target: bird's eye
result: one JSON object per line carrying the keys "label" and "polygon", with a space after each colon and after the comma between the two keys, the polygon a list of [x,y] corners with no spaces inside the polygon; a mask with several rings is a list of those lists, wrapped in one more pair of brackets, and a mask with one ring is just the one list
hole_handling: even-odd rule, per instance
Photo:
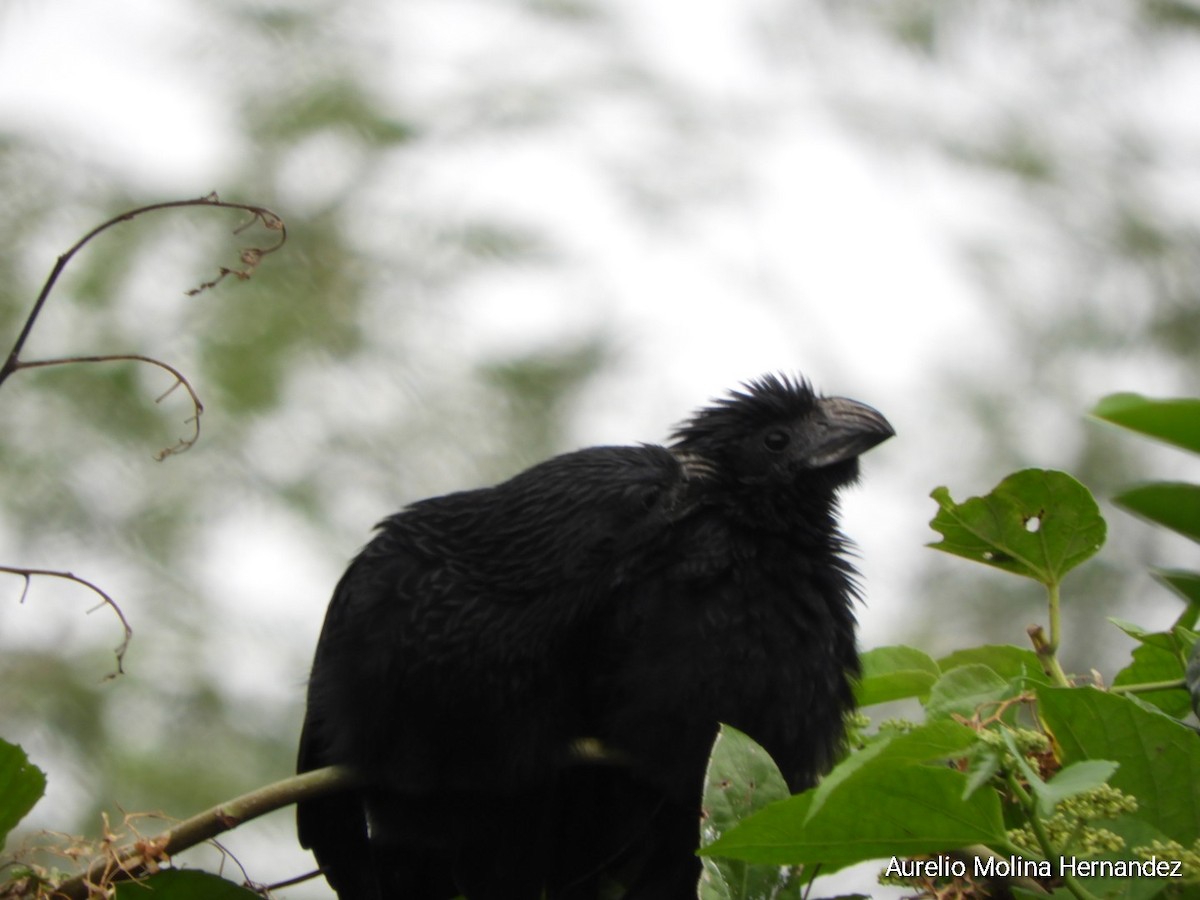
{"label": "bird's eye", "polygon": [[657,487],[653,488],[649,488],[642,494],[641,503],[644,509],[649,510],[654,508],[659,502],[661,495],[661,490]]}
{"label": "bird's eye", "polygon": [[779,452],[785,449],[790,442],[790,435],[785,431],[779,430],[775,430],[767,433],[764,437],[763,442],[766,449],[772,452]]}

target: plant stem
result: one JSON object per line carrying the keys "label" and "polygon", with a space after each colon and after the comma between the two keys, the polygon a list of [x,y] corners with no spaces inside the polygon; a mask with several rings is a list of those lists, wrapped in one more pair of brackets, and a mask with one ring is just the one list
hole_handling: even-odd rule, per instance
{"label": "plant stem", "polygon": [[[1051,842],[1041,819],[1037,814],[1035,801],[1021,785],[1012,769],[1006,767],[1005,774],[1009,787],[1020,805],[1039,845],[1043,858],[1052,862],[1062,854]],[[1078,900],[1099,900],[1099,898],[1080,883],[1075,876],[1060,873],[1064,886]],[[1021,848],[1013,846],[1015,850],[1022,854]]]}
{"label": "plant stem", "polygon": [[1041,626],[1030,626],[1028,633],[1045,672],[1059,686],[1068,687],[1072,686],[1057,658],[1057,652],[1061,639],[1061,618],[1059,585],[1057,581],[1052,581],[1045,584],[1047,591],[1050,634],[1048,639]]}
{"label": "plant stem", "polygon": [[1187,686],[1184,678],[1164,681],[1132,684],[1114,685],[1109,689],[1112,694],[1134,694],[1176,689],[1185,689]]}
{"label": "plant stem", "polygon": [[225,802],[175,825],[157,836],[120,849],[110,850],[89,866],[85,873],[61,884],[50,896],[55,900],[83,900],[94,895],[96,886],[108,887],[114,882],[128,880],[145,874],[148,863],[204,842],[247,821],[296,802],[353,788],[358,781],[349,770],[341,767],[329,767],[289,777]]}
{"label": "plant stem", "polygon": [[1052,655],[1056,653],[1060,645],[1061,635],[1060,589],[1057,581],[1053,581],[1047,585],[1048,597],[1048,603],[1050,626],[1050,638],[1049,651]]}

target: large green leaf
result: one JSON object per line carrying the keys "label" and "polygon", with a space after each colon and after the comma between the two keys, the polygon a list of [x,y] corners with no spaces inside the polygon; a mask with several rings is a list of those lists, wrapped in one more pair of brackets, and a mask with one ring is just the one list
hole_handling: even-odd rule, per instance
{"label": "large green leaf", "polygon": [[1059,583],[1067,572],[1096,553],[1105,541],[1106,525],[1089,490],[1066,473],[1031,468],[1009,475],[990,494],[956,503],[944,486],[931,492],[940,507],[930,526],[943,535],[942,540],[929,546],[1051,585]]}
{"label": "large green leaf", "polygon": [[[789,790],[778,768],[764,749],[745,734],[727,725],[722,725],[713,747],[708,766],[702,807],[701,846],[707,846],[759,809],[789,796]],[[800,897],[803,888],[800,880],[787,877],[777,865],[766,866],[735,859],[704,857],[699,890],[700,900],[781,900],[788,897]]]}
{"label": "large green leaf", "polygon": [[199,871],[170,869],[162,871],[143,879],[119,883],[116,890],[116,900],[261,900],[260,895],[215,875]]}
{"label": "large green leaf", "polygon": [[948,672],[952,669],[970,665],[980,665],[985,666],[1004,679],[1009,681],[1022,680],[1026,682],[1048,683],[1048,679],[1035,652],[1029,649],[1012,645],[982,645],[953,652],[938,660],[937,664],[942,672]]}
{"label": "large green leaf", "polygon": [[945,673],[931,689],[926,705],[926,716],[931,719],[949,716],[959,716],[970,719],[978,710],[987,713],[995,711],[999,702],[1010,697],[1019,690],[987,666],[978,664],[971,664],[956,667]]}
{"label": "large green leaf", "polygon": [[940,672],[937,664],[925,653],[914,648],[903,646],[885,646],[867,651],[861,656],[862,674],[855,686],[857,706],[867,706],[912,697],[924,696],[939,676]]}
{"label": "large green leaf", "polygon": [[1161,482],[1135,486],[1114,496],[1114,503],[1141,517],[1175,531],[1195,541],[1200,541],[1200,486],[1187,483]]}
{"label": "large green leaf", "polygon": [[[1113,686],[1166,682],[1184,678],[1184,667],[1178,651],[1174,649],[1167,649],[1155,643],[1143,642],[1132,651],[1132,663],[1117,673],[1112,682]],[[1189,708],[1189,694],[1181,688],[1139,693],[1140,698],[1177,717],[1185,716]],[[1171,634],[1160,634],[1154,636],[1171,639]]]}
{"label": "large green leaf", "polygon": [[1090,413],[1095,417],[1200,454],[1200,399],[1153,399],[1130,393],[1121,393],[1104,397]]}
{"label": "large green leaf", "polygon": [[1139,805],[1137,817],[1152,824],[1169,837],[1189,847],[1200,834],[1200,748],[1200,739],[1194,730],[1172,718],[1131,698],[1087,688],[1044,688],[1039,691],[1039,712],[1061,749],[1065,764],[1083,760],[1110,760],[1120,765],[1109,781],[1114,786],[1137,797]]}
{"label": "large green leaf", "polygon": [[809,791],[764,808],[705,849],[702,853],[777,865],[822,864],[828,870],[868,860],[933,853],[977,843],[994,843],[1004,839],[1004,828],[998,796],[992,791],[978,791],[964,799],[967,778],[963,773],[940,766],[887,764],[865,767],[837,789],[837,803],[829,803],[809,818],[815,792]]}
{"label": "large green leaf", "polygon": [[956,759],[964,756],[979,737],[974,730],[957,722],[944,719],[917,727],[907,732],[878,736],[862,750],[850,754],[829,773],[814,790],[814,798],[808,813],[810,819],[819,813],[827,799],[841,786],[868,766],[911,765],[934,761]]}
{"label": "large green leaf", "polygon": [[21,747],[0,740],[0,847],[3,847],[7,835],[32,808],[44,793],[46,782],[44,773],[30,762]]}

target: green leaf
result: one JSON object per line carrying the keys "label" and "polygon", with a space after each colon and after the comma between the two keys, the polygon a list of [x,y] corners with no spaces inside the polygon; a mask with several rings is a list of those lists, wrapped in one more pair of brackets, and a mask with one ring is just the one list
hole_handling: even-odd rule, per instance
{"label": "green leaf", "polygon": [[1151,522],[1165,527],[1196,541],[1200,541],[1200,485],[1176,482],[1161,482],[1141,485],[1128,489],[1113,497],[1115,504]]}
{"label": "green leaf", "polygon": [[[1171,634],[1151,635],[1155,638],[1163,637],[1171,641],[1168,649],[1157,642],[1144,642],[1132,651],[1132,663],[1120,671],[1112,681],[1113,687],[1129,685],[1174,681],[1184,677],[1184,667]],[[1139,693],[1139,698],[1154,705],[1173,716],[1180,717],[1187,714],[1189,706],[1188,693],[1184,690],[1176,689]]]}
{"label": "green leaf", "polygon": [[936,488],[931,495],[940,506],[930,526],[943,535],[942,541],[929,546],[1051,585],[1059,583],[1067,572],[1096,553],[1105,541],[1106,525],[1089,490],[1069,475],[1058,471],[1031,469],[1009,475],[988,496],[971,498],[960,504],[953,502],[946,487]]}
{"label": "green leaf", "polygon": [[0,740],[0,848],[4,845],[7,835],[32,808],[44,793],[46,782],[44,773],[30,762],[21,747]]}
{"label": "green leaf", "polygon": [[1191,605],[1200,606],[1200,573],[1190,571],[1171,569],[1160,569],[1151,571],[1153,576],[1176,593]]}
{"label": "green leaf", "polygon": [[953,715],[959,715],[969,718],[982,707],[992,705],[1012,695],[1014,691],[1012,684],[987,666],[973,664],[957,667],[945,673],[931,689],[926,705],[926,714],[931,719]]}
{"label": "green leaf", "polygon": [[137,881],[120,882],[116,890],[116,900],[261,900],[260,895],[215,875],[199,871],[168,869]]}
{"label": "green leaf", "polygon": [[940,674],[938,666],[927,654],[913,648],[904,646],[887,646],[873,649],[861,655],[862,674],[855,687],[857,705],[861,707],[912,697],[925,696]]}
{"label": "green leaf", "polygon": [[1039,712],[1061,749],[1064,764],[1084,760],[1111,760],[1121,766],[1109,781],[1115,787],[1134,795],[1140,803],[1137,817],[1151,823],[1169,837],[1189,847],[1200,834],[1200,792],[1194,789],[1200,782],[1200,739],[1190,727],[1130,697],[1102,692],[1092,688],[1044,688],[1039,690]]}
{"label": "green leaf", "polygon": [[1185,601],[1187,606],[1177,619],[1175,624],[1194,629],[1200,621],[1200,573],[1173,569],[1158,569],[1151,572],[1154,578],[1167,587]]}
{"label": "green leaf", "polygon": [[[1172,883],[1162,878],[1142,877],[1116,877],[1094,876],[1082,882],[1095,897],[1114,898],[1121,900],[1149,900],[1153,897],[1169,897],[1173,900],[1195,900],[1195,893],[1162,891]],[[1123,815],[1099,824],[1124,840],[1124,848],[1115,852],[1099,855],[1099,859],[1127,860],[1131,857],[1130,848],[1146,847],[1155,842],[1167,842],[1167,837],[1149,823],[1132,815]]]}
{"label": "green leaf", "polygon": [[1003,729],[1000,733],[1008,749],[1010,757],[1036,798],[1039,816],[1048,817],[1053,814],[1054,803],[1047,802],[1045,783],[1038,772],[1034,770],[1025,756],[1019,749],[1011,732]]}
{"label": "green leaf", "polygon": [[968,779],[965,789],[965,795],[969,796],[984,786],[1001,770],[1002,756],[998,750],[980,742],[969,757],[969,766],[967,771]]}
{"label": "green leaf", "polygon": [[970,665],[984,665],[1002,678],[1011,682],[1020,679],[1041,684],[1050,683],[1042,667],[1036,653],[1029,649],[1010,645],[984,645],[953,652],[936,662],[942,672],[947,672],[955,668]]}
{"label": "green leaf", "polygon": [[1118,763],[1106,760],[1086,760],[1073,763],[1063,768],[1048,781],[1029,782],[1036,794],[1043,816],[1051,816],[1057,804],[1068,798],[1098,787],[1105,783],[1118,768]]}
{"label": "green leaf", "polygon": [[[702,805],[701,846],[707,846],[759,809],[789,796],[789,790],[778,768],[764,749],[745,734],[727,725],[722,725],[710,756]],[[764,866],[739,860],[704,857],[699,890],[700,900],[748,900],[752,898],[799,898],[802,886],[799,879],[791,880],[776,866]]]}
{"label": "green leaf", "polygon": [[1130,393],[1121,393],[1104,397],[1090,413],[1095,417],[1200,454],[1200,399],[1153,399]]}
{"label": "green leaf", "polygon": [[910,731],[878,737],[863,749],[849,755],[830,772],[814,790],[814,799],[808,814],[810,819],[817,814],[832,793],[867,766],[910,765],[962,757],[977,740],[977,733],[969,727],[950,720],[941,720],[914,728]]}
{"label": "green leaf", "polygon": [[1004,840],[1004,825],[997,793],[982,790],[964,799],[966,775],[945,767],[918,765],[885,765],[866,768],[838,789],[838,802],[828,804],[809,820],[808,814],[816,792],[810,790],[763,809],[705,849],[702,853],[779,865],[822,863],[828,870],[878,858],[934,853],[975,843],[994,843]]}
{"label": "green leaf", "polygon": [[1143,644],[1166,650],[1176,650],[1176,643],[1174,638],[1171,634],[1163,632],[1152,632],[1139,625],[1114,617],[1109,617],[1109,621],[1128,636]]}

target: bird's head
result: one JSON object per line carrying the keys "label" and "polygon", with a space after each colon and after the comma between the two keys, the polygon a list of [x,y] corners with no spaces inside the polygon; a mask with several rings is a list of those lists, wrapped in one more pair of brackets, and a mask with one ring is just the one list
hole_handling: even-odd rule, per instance
{"label": "bird's head", "polygon": [[857,477],[858,456],[896,433],[888,421],[875,409],[848,398],[819,396],[806,381],[768,373],[699,410],[675,430],[671,450],[691,472],[731,484],[781,488],[794,486],[833,491]]}

